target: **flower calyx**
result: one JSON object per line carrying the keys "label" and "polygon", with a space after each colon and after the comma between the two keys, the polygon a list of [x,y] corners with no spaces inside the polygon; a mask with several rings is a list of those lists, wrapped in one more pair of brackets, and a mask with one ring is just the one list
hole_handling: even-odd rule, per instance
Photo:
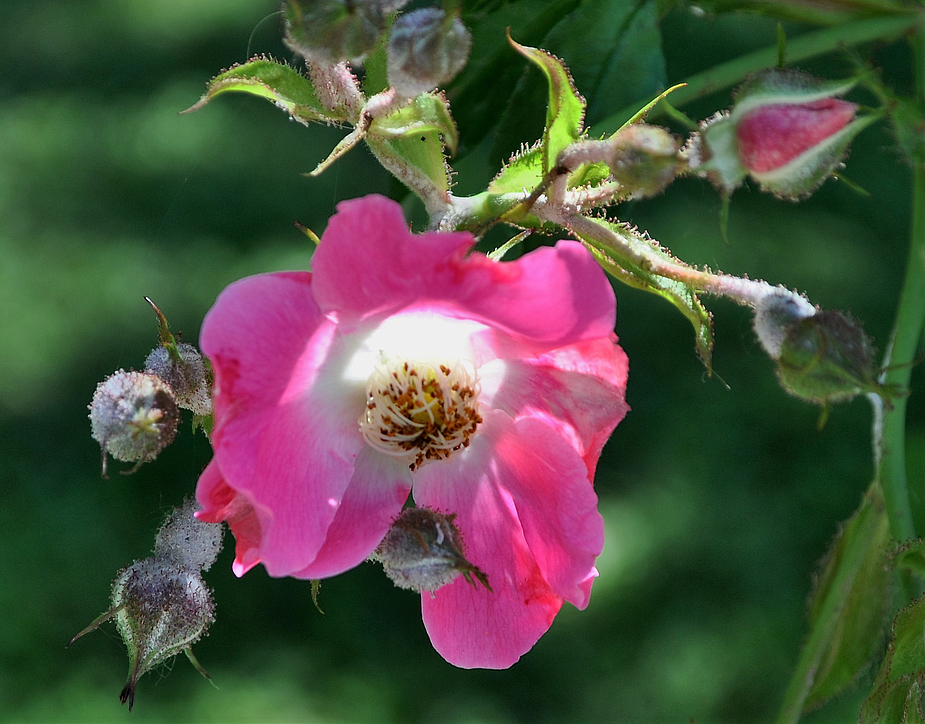
{"label": "flower calyx", "polygon": [[425,508],[408,508],[395,520],[385,537],[369,559],[382,563],[385,573],[398,587],[420,592],[428,591],[432,593],[462,575],[469,584],[476,588],[479,583],[491,592],[487,575],[465,558],[460,532],[455,523],[456,514],[447,515]]}

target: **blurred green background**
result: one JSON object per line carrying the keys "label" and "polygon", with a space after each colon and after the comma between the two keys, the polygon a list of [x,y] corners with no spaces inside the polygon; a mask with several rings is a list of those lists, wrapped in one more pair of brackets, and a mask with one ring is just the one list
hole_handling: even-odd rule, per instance
{"label": "blurred green background", "polygon": [[[127,664],[122,645],[110,625],[65,650],[66,641],[108,606],[109,587],[118,569],[149,553],[163,515],[190,493],[209,456],[208,444],[185,424],[177,442],[134,476],[99,479],[99,449],[90,436],[86,408],[96,383],[118,367],[139,367],[156,340],[155,319],[141,296],[153,297],[187,341],[195,342],[203,315],[223,286],[245,274],[305,266],[311,249],[293,221],[321,232],[337,201],[371,192],[402,193],[360,147],[317,179],[303,177],[343,135],[338,129],[300,126],[257,98],[225,96],[190,117],[176,114],[196,101],[211,75],[257,51],[290,58],[280,42],[275,0],[3,0],[0,11],[0,444],[0,721],[336,722],[759,722],[774,714],[806,630],[805,603],[815,565],[842,520],[853,512],[872,475],[869,407],[862,399],[836,408],[823,431],[816,431],[818,410],[785,395],[752,335],[748,312],[724,301],[710,301],[716,320],[715,378],[704,375],[687,321],[658,298],[620,286],[617,331],[631,360],[628,400],[633,408],[607,447],[596,479],[608,537],[590,607],[583,613],[566,606],[538,645],[509,671],[462,671],[449,666],[429,647],[416,595],[395,589],[371,563],[322,584],[320,616],[306,582],[269,579],[260,567],[239,580],[231,574],[232,540],[207,577],[216,592],[217,622],[195,651],[214,679],[213,688],[181,658],[141,680],[131,716],[117,701]],[[821,306],[851,310],[883,348],[891,324],[908,238],[909,176],[882,124],[860,136],[845,172],[871,194],[867,198],[831,181],[808,203],[793,206],[743,189],[733,199],[728,244],[719,236],[719,199],[705,183],[682,180],[656,200],[622,206],[618,212],[690,262],[800,288]],[[673,9],[660,23],[666,65],[627,89],[618,80],[586,89],[594,122],[633,99],[636,88],[681,80],[718,61],[776,42],[775,23],[745,16],[713,18]],[[489,78],[516,81],[528,72],[514,51],[498,52],[496,71],[456,85],[462,140],[459,189],[475,192],[502,159],[503,139],[534,140],[544,114],[541,99],[522,103],[493,143],[472,91]],[[474,62],[499,45],[505,23],[519,41],[539,43],[565,2],[510,3],[505,16],[475,16]],[[909,420],[909,475],[925,475],[924,375],[915,370]],[[910,58],[901,42],[873,50],[876,61],[902,90]],[[860,700],[851,694],[808,717],[810,722],[853,721]],[[686,110],[699,118],[729,104],[728,92]],[[848,67],[843,58],[812,66],[837,76]]]}

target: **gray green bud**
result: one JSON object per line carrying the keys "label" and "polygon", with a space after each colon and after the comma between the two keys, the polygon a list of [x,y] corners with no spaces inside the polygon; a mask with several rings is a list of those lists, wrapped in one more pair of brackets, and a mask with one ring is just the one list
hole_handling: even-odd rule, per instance
{"label": "gray green bud", "polygon": [[429,92],[449,82],[466,64],[471,46],[471,36],[462,21],[438,8],[431,7],[411,11],[398,17],[392,27],[387,50],[387,69],[389,82],[399,96],[410,98]]}
{"label": "gray green bud", "polygon": [[487,575],[465,558],[460,533],[454,522],[456,515],[446,515],[424,508],[408,508],[397,518],[370,559],[381,562],[386,574],[396,586],[420,592],[427,591],[433,592],[462,575],[471,585],[476,586],[476,580],[490,590]]}
{"label": "gray green bud", "polygon": [[207,571],[215,561],[221,549],[222,543],[223,528],[221,523],[205,523],[196,518],[194,513],[202,508],[195,500],[189,500],[172,512],[158,530],[155,541],[155,559],[173,561],[180,567],[197,570]]}
{"label": "gray green bud", "polygon": [[379,0],[285,0],[281,6],[284,19],[284,41],[289,48],[309,60],[331,64],[346,60],[359,64],[375,48],[386,25],[383,3]]}
{"label": "gray green bud", "polygon": [[190,410],[199,416],[206,416],[212,413],[211,385],[208,372],[201,354],[194,346],[186,343],[177,343],[169,347],[161,345],[154,349],[148,356],[145,363],[145,371],[156,375],[169,384],[175,396],[177,404],[182,408]]}
{"label": "gray green bud", "polygon": [[172,388],[158,376],[148,373],[119,370],[98,385],[89,406],[92,437],[100,443],[102,450],[102,471],[105,478],[107,454],[120,461],[142,463],[153,460],[175,438],[179,414]]}

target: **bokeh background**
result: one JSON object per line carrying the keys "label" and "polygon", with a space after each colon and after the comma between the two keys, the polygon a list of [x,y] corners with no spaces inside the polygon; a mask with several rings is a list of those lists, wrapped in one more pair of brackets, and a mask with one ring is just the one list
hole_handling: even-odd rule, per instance
{"label": "bokeh background", "polygon": [[[629,413],[606,449],[596,480],[608,536],[590,606],[583,613],[566,606],[536,647],[508,671],[462,671],[447,665],[428,645],[417,596],[394,588],[371,563],[322,584],[319,615],[306,582],[269,579],[260,567],[239,580],[231,574],[232,541],[207,576],[216,593],[217,622],[195,651],[213,677],[213,687],[181,658],[142,679],[131,716],[118,702],[127,657],[111,625],[64,649],[70,637],[108,607],[109,586],[118,569],[149,554],[163,515],[190,493],[210,454],[207,442],[184,426],[177,442],[134,476],[99,479],[99,448],[91,438],[85,410],[97,382],[118,367],[139,367],[156,340],[155,320],[141,296],[152,296],[187,341],[195,342],[203,315],[225,284],[250,273],[307,266],[311,246],[292,226],[298,220],[320,233],[338,201],[372,192],[403,195],[362,147],[353,150],[318,179],[304,176],[342,136],[338,128],[300,127],[263,100],[226,95],[194,115],[180,116],[218,71],[259,51],[290,58],[280,41],[275,0],[3,0],[0,14],[0,721],[335,722],[759,722],[772,718],[806,632],[805,603],[816,562],[871,480],[870,409],[863,399],[838,407],[823,430],[815,429],[819,410],[785,395],[754,338],[747,310],[715,300],[717,376],[704,375],[687,321],[660,299],[620,286],[617,331],[630,358]],[[733,197],[728,244],[719,235],[720,199],[704,182],[682,180],[657,199],[617,210],[688,261],[796,287],[825,307],[851,310],[883,348],[888,337],[908,239],[910,177],[881,124],[857,140],[845,173],[869,192],[868,198],[832,181],[809,202],[793,206],[744,189]],[[472,58],[496,64],[473,79],[463,74],[450,94],[460,106],[460,193],[483,187],[512,143],[534,140],[545,114],[536,73],[502,43],[506,24],[520,41],[554,48],[577,65],[582,37],[547,34],[578,1],[476,2],[469,20],[477,34]],[[625,70],[584,88],[596,122],[652,89],[776,40],[775,22],[747,16],[713,18],[678,8],[664,13],[642,74]],[[909,416],[909,475],[925,475],[925,376],[915,370]],[[876,62],[901,90],[906,86],[910,55],[900,42],[872,49]],[[806,719],[816,723],[853,721],[860,699],[849,694]],[[729,104],[727,91],[684,110],[699,118]],[[809,66],[836,76],[846,73],[846,59],[835,55]],[[518,82],[517,112],[490,127]],[[496,109],[476,107],[491,80]],[[808,29],[788,24],[790,38]]]}

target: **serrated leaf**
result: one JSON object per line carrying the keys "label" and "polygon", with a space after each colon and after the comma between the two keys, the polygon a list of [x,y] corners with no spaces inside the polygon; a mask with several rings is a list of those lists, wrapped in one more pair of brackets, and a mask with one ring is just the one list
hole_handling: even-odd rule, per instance
{"label": "serrated leaf", "polygon": [[666,86],[667,77],[658,24],[657,2],[641,0],[587,0],[553,26],[540,45],[566,60],[575,83],[588,100],[588,125],[615,113],[636,99],[654,94]]}
{"label": "serrated leaf", "polygon": [[708,371],[712,371],[713,332],[711,315],[702,304],[695,290],[685,283],[654,272],[636,260],[649,258],[668,260],[674,265],[685,266],[650,239],[644,238],[628,226],[601,219],[593,219],[594,223],[605,227],[617,235],[626,249],[604,243],[599,239],[579,232],[575,232],[586,244],[605,271],[626,284],[658,295],[668,300],[688,318],[694,328],[696,349]]}
{"label": "serrated leaf", "polygon": [[455,153],[458,143],[458,132],[445,97],[442,92],[437,94],[427,94],[419,96],[411,102],[390,115],[374,119],[367,132],[370,137],[380,137],[385,139],[416,135],[426,132],[435,132],[439,134],[443,143],[451,154]]}
{"label": "serrated leaf", "polygon": [[863,724],[895,724],[899,722],[921,722],[925,717],[922,708],[922,693],[925,682],[925,597],[900,611],[894,622],[891,642],[870,696],[864,703],[859,721]]}
{"label": "serrated leaf", "polygon": [[509,37],[509,41],[516,50],[539,67],[546,77],[549,89],[546,122],[542,142],[542,168],[544,175],[552,167],[559,152],[578,139],[581,135],[586,104],[584,99],[577,91],[567,69],[562,61],[546,51],[519,44]]}
{"label": "serrated leaf", "polygon": [[228,92],[242,92],[266,98],[290,114],[292,118],[306,125],[311,121],[342,122],[347,120],[346,113],[326,109],[319,100],[311,80],[290,66],[265,57],[257,57],[245,63],[236,65],[212,79],[207,85],[207,90],[197,103],[183,113],[196,111],[218,95]]}
{"label": "serrated leaf", "polygon": [[[810,600],[810,614],[812,625],[819,624],[820,613],[827,598],[834,595],[840,599],[837,612],[823,650],[818,657],[811,685],[804,704],[804,710],[813,708],[851,687],[879,652],[887,619],[891,574],[884,552],[891,538],[879,486],[875,486],[865,498],[859,510],[846,522],[823,560]],[[856,572],[846,584],[837,578],[839,567],[844,563],[847,547],[860,544],[865,552]]]}

